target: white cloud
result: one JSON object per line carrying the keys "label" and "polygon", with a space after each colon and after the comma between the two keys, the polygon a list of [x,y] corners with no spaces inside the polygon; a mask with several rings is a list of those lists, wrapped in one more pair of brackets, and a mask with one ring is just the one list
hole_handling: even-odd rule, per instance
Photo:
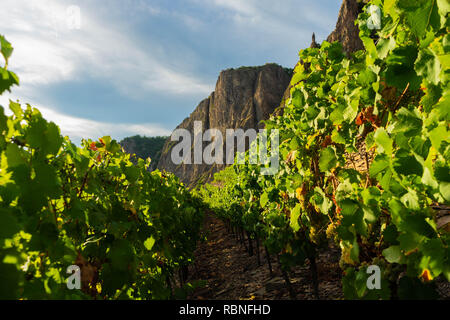
{"label": "white cloud", "polygon": [[[192,16],[186,11],[175,11],[155,6],[152,2],[141,0],[78,1],[81,11],[81,30],[70,30],[67,26],[67,8],[76,1],[70,0],[1,0],[0,21],[0,30],[14,46],[15,50],[10,62],[10,69],[17,73],[21,81],[21,86],[13,91],[21,100],[42,108],[43,114],[62,128],[63,132],[75,140],[81,137],[97,137],[110,133],[119,138],[127,134],[142,134],[149,135],[170,134],[168,130],[157,124],[115,124],[74,117],[51,108],[51,97],[41,97],[39,88],[44,85],[59,84],[66,81],[93,79],[111,86],[122,95],[138,99],[150,92],[171,95],[207,95],[214,90],[214,82],[204,82],[193,73],[188,61],[199,61],[198,57],[190,58],[191,52],[182,52],[182,48],[175,45],[181,52],[167,52],[165,47],[152,41],[145,43],[129,29],[130,21],[123,21],[122,11],[133,5],[139,4],[126,18],[138,17],[148,19],[159,17],[180,21],[193,32],[209,27],[208,17]],[[311,1],[287,0],[277,3],[271,0],[189,0],[203,7],[213,8],[219,16],[223,13],[232,18],[230,22],[226,22],[227,34],[224,40],[228,40],[235,35],[258,48],[267,49],[267,42],[275,46],[284,43],[297,49],[299,36],[303,40],[310,37],[310,30],[316,27],[331,31],[336,17],[330,18]],[[122,18],[109,21],[106,17],[115,15]],[[247,50],[238,46],[235,50]],[[214,34],[220,37],[220,32]]]}
{"label": "white cloud", "polygon": [[97,139],[105,135],[109,135],[119,140],[125,137],[135,135],[137,134],[147,136],[168,136],[172,133],[158,124],[148,123],[134,124],[101,122],[75,117],[69,116],[56,112],[51,109],[43,107],[38,107],[44,117],[49,121],[55,122],[61,129],[62,135],[67,135],[76,142],[84,138]]}
{"label": "white cloud", "polygon": [[[14,95],[4,94],[0,99],[4,107],[8,105],[7,98],[15,99],[20,96],[20,102],[28,102],[39,109],[45,117],[59,125],[64,135],[69,135],[75,142],[83,138],[97,138],[108,134],[118,139],[126,136],[138,134],[150,136],[161,135],[170,135],[170,131],[158,124],[148,123],[135,124],[121,123],[110,123],[75,117],[57,111],[41,101],[46,101],[48,97],[40,97],[40,86],[89,78],[110,84],[120,94],[136,100],[151,91],[176,95],[197,94],[208,95],[213,89],[213,84],[205,83],[179,68],[173,69],[168,61],[160,60],[162,49],[154,45],[154,51],[149,51],[130,35],[130,31],[116,21],[101,21],[95,15],[96,11],[95,4],[91,7],[81,6],[81,26],[80,30],[68,29],[67,9],[72,3],[65,0],[2,0],[0,15],[0,31],[13,44],[14,50],[8,67],[19,75],[21,85],[13,89]],[[160,10],[141,1],[141,8],[151,15],[160,15]],[[189,21],[193,26],[195,21]],[[158,53],[158,58],[152,53]]]}
{"label": "white cloud", "polygon": [[[128,136],[136,135],[137,134],[147,136],[169,136],[172,131],[165,129],[161,124],[149,123],[132,124],[122,123],[116,123],[102,122],[71,116],[55,111],[51,108],[39,105],[32,105],[39,109],[45,119],[53,122],[59,126],[62,134],[70,137],[73,142],[78,143],[84,138],[85,139],[91,138],[95,140],[106,135],[108,135],[115,139],[120,140]],[[0,96],[0,103],[5,109],[6,114],[9,115],[13,113],[8,109],[9,103],[8,98],[4,96]],[[17,101],[16,97],[10,97],[10,100]],[[23,101],[27,101],[22,99],[21,98],[22,107],[25,108]]]}
{"label": "white cloud", "polygon": [[[214,85],[199,80],[193,75],[170,67],[170,62],[160,60],[129,35],[129,31],[115,21],[99,21],[94,16],[95,8],[81,7],[81,30],[70,30],[67,26],[67,9],[70,3],[64,1],[50,0],[35,1],[25,0],[2,0],[2,9],[0,13],[0,29],[13,44],[15,51],[9,66],[19,75],[23,87],[29,84],[46,84],[89,76],[111,82],[120,93],[136,97],[144,91],[156,90],[173,94],[210,94]],[[151,15],[159,14],[159,9],[146,5],[146,9]],[[196,21],[189,21],[193,26]],[[156,47],[155,51],[162,50]]]}
{"label": "white cloud", "polygon": [[[307,0],[286,0],[278,2],[270,0],[190,0],[206,6],[215,7],[220,10],[225,9],[232,13],[234,21],[238,26],[248,34],[253,34],[256,29],[266,35],[274,35],[278,38],[289,39],[297,39],[300,33],[305,39],[309,39],[311,31],[315,29],[316,33],[322,32],[330,34],[336,22],[336,16],[330,16],[330,11],[323,8],[319,8],[320,4]],[[250,32],[250,28],[254,29]]]}
{"label": "white cloud", "polygon": [[213,3],[217,6],[219,6],[227,8],[235,11],[239,13],[244,15],[251,16],[256,15],[258,11],[256,10],[255,3],[251,1],[231,0],[213,0],[212,3]]}
{"label": "white cloud", "polygon": [[203,27],[205,27],[204,23],[199,19],[183,13],[179,12],[171,12],[170,14],[176,19],[177,19],[181,20],[184,24],[186,26],[190,29],[194,31],[198,31]]}

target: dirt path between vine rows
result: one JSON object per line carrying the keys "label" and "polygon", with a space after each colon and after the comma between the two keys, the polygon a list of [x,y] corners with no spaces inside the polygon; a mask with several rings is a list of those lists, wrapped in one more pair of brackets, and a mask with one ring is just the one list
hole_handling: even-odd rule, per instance
{"label": "dirt path between vine rows", "polygon": [[[206,285],[196,290],[187,299],[200,300],[207,299],[218,300],[263,299],[290,299],[289,293],[275,257],[271,257],[273,273],[271,276],[264,248],[260,245],[260,255],[261,265],[258,266],[257,255],[249,256],[248,251],[232,234],[227,232],[225,224],[212,214],[207,214],[205,221],[205,229],[207,233],[207,242],[201,243],[196,252],[196,260],[195,265],[191,267],[189,281],[202,280],[206,281]],[[341,272],[339,266],[339,251],[332,249],[320,253],[317,263],[320,284],[319,288],[321,299],[342,299],[341,280]],[[314,299],[312,284],[308,265],[302,267],[298,267],[289,274],[292,287],[296,294],[296,300]]]}
{"label": "dirt path between vine rows", "polygon": [[[273,271],[271,276],[264,248],[260,246],[260,255],[261,265],[258,265],[257,255],[250,256],[244,245],[232,234],[228,232],[224,222],[208,212],[206,216],[204,227],[207,237],[207,241],[200,244],[195,253],[196,257],[194,266],[190,266],[188,282],[201,280],[207,283],[203,286],[198,288],[187,298],[193,300],[281,300],[290,299],[289,293],[275,257],[271,257],[271,263]],[[335,248],[329,248],[319,253],[317,260],[317,265],[319,280],[320,299],[331,300],[343,299],[341,284],[341,270],[339,266],[339,250]],[[290,282],[298,300],[308,300],[315,299],[313,292],[311,277],[308,262],[305,266],[296,268],[289,273]],[[438,282],[438,291],[441,299],[450,299],[450,283],[444,280]]]}

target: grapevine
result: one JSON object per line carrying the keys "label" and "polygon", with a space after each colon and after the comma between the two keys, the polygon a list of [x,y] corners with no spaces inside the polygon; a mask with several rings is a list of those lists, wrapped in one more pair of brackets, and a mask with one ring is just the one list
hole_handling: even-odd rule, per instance
{"label": "grapevine", "polygon": [[[290,97],[281,115],[271,117],[265,124],[268,130],[278,129],[280,133],[280,154],[282,158],[280,170],[273,176],[262,176],[257,165],[233,165],[232,172],[221,186],[209,185],[202,190],[205,201],[225,219],[260,238],[271,253],[278,256],[285,271],[309,261],[314,280],[316,252],[333,242],[341,249],[342,287],[347,299],[387,299],[436,298],[435,281],[440,277],[450,281],[450,254],[448,228],[438,227],[436,213],[432,207],[438,205],[448,205],[450,200],[449,156],[449,41],[448,2],[441,1],[372,0],[367,4],[357,20],[365,49],[350,55],[345,54],[340,43],[323,42],[320,48],[310,48],[299,51],[300,63],[296,66],[291,84]],[[367,285],[367,267],[376,264],[382,271],[381,290],[370,290]],[[381,30],[370,30],[367,25],[370,4],[381,8]],[[353,159],[362,152],[361,165],[357,167]]]}
{"label": "grapevine", "polygon": [[[0,256],[0,299],[166,299],[184,296],[193,285],[180,281],[177,287],[174,278],[176,271],[186,268],[192,261],[197,243],[200,239],[200,229],[203,219],[203,206],[201,200],[191,195],[175,176],[157,171],[149,172],[150,159],[131,162],[131,155],[125,153],[117,142],[106,136],[97,141],[83,140],[80,148],[61,135],[58,126],[44,119],[39,111],[28,104],[25,108],[18,102],[10,101],[11,116],[6,116],[0,105]],[[0,94],[19,83],[17,75],[7,70],[7,62],[12,52],[12,46],[0,35],[2,57],[7,61],[1,69]],[[77,265],[81,271],[81,290],[68,290],[66,280],[69,276],[66,271],[70,265]]]}

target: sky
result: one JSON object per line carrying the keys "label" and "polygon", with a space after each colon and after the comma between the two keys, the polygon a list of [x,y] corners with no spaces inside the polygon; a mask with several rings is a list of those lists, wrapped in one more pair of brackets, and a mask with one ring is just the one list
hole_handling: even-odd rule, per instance
{"label": "sky", "polygon": [[128,136],[139,135],[151,136],[167,135],[194,110],[198,103],[213,92],[220,70],[273,63],[292,68],[298,60],[298,51],[310,45],[313,31],[318,42],[322,42],[335,27],[341,0],[100,0],[1,0],[0,21],[0,32],[15,47],[8,68],[19,76],[20,85],[0,97],[0,104],[7,108],[9,99],[37,107],[47,119],[59,125],[63,135],[67,135],[78,144],[82,137],[96,139],[107,134],[118,140]]}

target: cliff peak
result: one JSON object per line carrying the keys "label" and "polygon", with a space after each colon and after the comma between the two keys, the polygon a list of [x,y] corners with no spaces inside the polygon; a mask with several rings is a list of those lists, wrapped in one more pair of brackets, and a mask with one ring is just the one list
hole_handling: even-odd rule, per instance
{"label": "cliff peak", "polygon": [[[292,75],[292,71],[273,63],[269,63],[262,66],[233,68],[223,70],[219,75],[214,92],[207,98],[201,101],[195,110],[176,129],[187,129],[193,137],[194,121],[201,121],[203,131],[210,129],[218,129],[225,138],[226,129],[257,129],[263,127],[262,120],[268,119],[269,116],[279,104]],[[173,142],[169,138],[166,142],[157,168],[175,173],[184,182],[188,185],[193,185],[200,180],[210,181],[214,173],[223,169],[226,165],[188,164],[175,165],[171,158],[171,151],[177,143]]]}
{"label": "cliff peak", "polygon": [[364,49],[363,44],[359,37],[359,28],[355,25],[355,21],[361,11],[363,3],[356,0],[343,0],[339,13],[337,23],[334,31],[328,36],[327,41],[332,42],[338,41],[342,43],[344,49],[347,53],[351,53],[360,50]]}

